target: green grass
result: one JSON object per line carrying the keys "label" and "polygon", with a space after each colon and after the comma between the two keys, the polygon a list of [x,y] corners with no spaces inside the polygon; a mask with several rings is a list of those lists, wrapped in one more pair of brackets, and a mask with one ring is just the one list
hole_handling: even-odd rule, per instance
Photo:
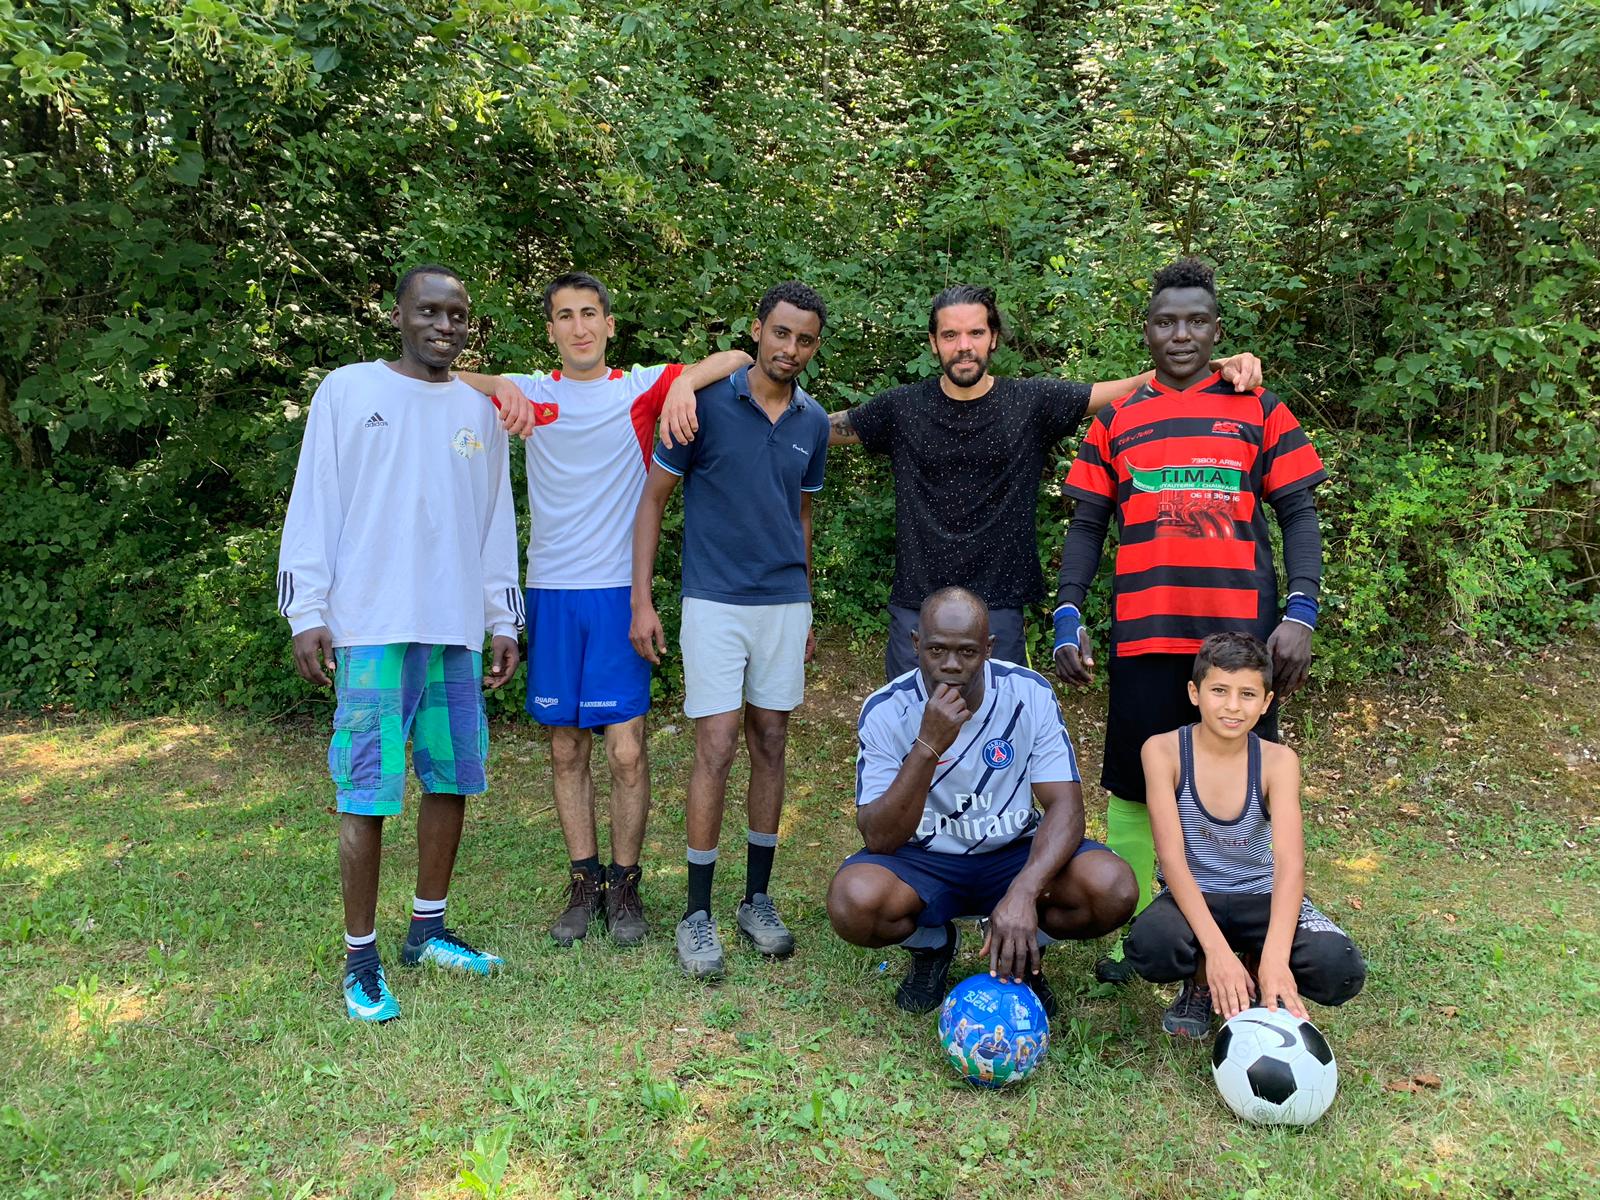
{"label": "green grass", "polygon": [[[855,843],[851,799],[854,709],[871,685],[871,651],[826,653],[791,737],[791,783],[774,888],[801,942],[795,958],[770,965],[731,943],[729,979],[712,988],[679,977],[669,944],[683,889],[682,797],[691,735],[684,720],[664,712],[650,741],[657,796],[645,866],[653,940],[630,952],[599,942],[562,952],[544,934],[565,885],[544,748],[527,723],[495,729],[492,797],[471,806],[450,919],[505,956],[510,969],[488,983],[392,968],[405,1017],[384,1029],[345,1021],[338,993],[342,948],[324,730],[228,722],[17,719],[0,728],[0,1131],[0,1196],[292,1196],[485,1195],[1006,1197],[1593,1196],[1600,1190],[1600,699],[1594,686],[1600,646],[1574,653],[1319,694],[1296,701],[1290,729],[1306,756],[1311,892],[1361,945],[1371,965],[1367,991],[1344,1009],[1314,1014],[1340,1056],[1341,1092],[1328,1116],[1307,1131],[1261,1129],[1236,1122],[1217,1101],[1204,1048],[1168,1043],[1157,1026],[1166,995],[1141,984],[1117,993],[1091,984],[1092,946],[1058,946],[1049,967],[1064,1006],[1045,1068],[1016,1092],[968,1091],[940,1059],[931,1017],[913,1018],[891,1007],[901,957],[846,948],[830,934],[822,902],[827,877]],[[379,944],[392,964],[407,914],[415,859],[410,818],[389,823]],[[1103,694],[1069,699],[1069,717],[1090,779],[1097,778]],[[743,873],[737,852],[719,874],[716,905],[727,930]],[[737,849],[743,810],[731,805],[724,842]],[[1439,1076],[1439,1088],[1387,1089],[1418,1074]],[[1091,828],[1104,802],[1090,787]]]}

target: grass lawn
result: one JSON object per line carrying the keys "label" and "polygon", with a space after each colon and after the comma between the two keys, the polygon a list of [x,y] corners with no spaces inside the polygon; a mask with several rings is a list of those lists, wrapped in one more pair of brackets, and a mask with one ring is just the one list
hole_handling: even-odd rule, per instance
{"label": "grass lawn", "polygon": [[[338,991],[343,956],[325,729],[234,722],[11,718],[0,730],[0,1165],[0,1196],[616,1196],[1135,1197],[1588,1196],[1600,1195],[1600,643],[1560,654],[1309,694],[1291,705],[1287,729],[1306,760],[1310,892],[1367,954],[1369,985],[1347,1008],[1312,1012],[1338,1054],[1342,1089],[1329,1115],[1308,1130],[1259,1129],[1234,1120],[1214,1094],[1205,1047],[1169,1043],[1157,1024],[1168,995],[1143,984],[1116,991],[1092,983],[1093,946],[1061,945],[1046,962],[1063,1004],[1047,1063],[1026,1087],[982,1094],[957,1081],[937,1050],[933,1015],[914,1019],[891,1005],[903,956],[848,948],[831,935],[822,902],[828,876],[857,842],[852,817],[854,713],[873,682],[874,653],[828,646],[792,730],[790,787],[773,890],[801,943],[792,960],[766,964],[729,937],[729,978],[713,988],[681,979],[670,950],[684,885],[682,801],[692,734],[682,717],[663,712],[650,739],[657,798],[644,867],[652,940],[629,952],[599,941],[563,952],[545,934],[566,882],[545,749],[529,723],[495,729],[491,797],[470,808],[450,920],[509,961],[492,982],[400,971],[396,964],[414,881],[413,805],[388,830],[378,931],[405,1016],[380,1029],[346,1021]],[[715,906],[726,934],[742,884],[742,804],[730,804]],[[1089,779],[1097,780],[1104,693],[1068,698],[1068,717]],[[1103,830],[1103,793],[1089,786],[1090,831]],[[957,976],[979,969],[970,937]]]}

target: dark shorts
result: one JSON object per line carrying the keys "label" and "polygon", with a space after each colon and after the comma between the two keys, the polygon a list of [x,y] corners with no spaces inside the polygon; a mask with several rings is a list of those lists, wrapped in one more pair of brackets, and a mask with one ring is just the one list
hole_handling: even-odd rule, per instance
{"label": "dark shorts", "polygon": [[[1127,657],[1112,655],[1108,668],[1109,696],[1101,784],[1108,792],[1127,801],[1145,803],[1146,793],[1141,754],[1146,739],[1194,722],[1199,712],[1189,699],[1187,688],[1193,666],[1193,655],[1156,654]],[[1253,731],[1267,740],[1279,741],[1278,704],[1276,698]]]}
{"label": "dark shorts", "polygon": [[[917,628],[919,613],[914,609],[891,605],[888,609],[888,642],[885,654],[886,682],[918,667],[918,663],[911,641],[911,633]],[[995,638],[991,657],[1024,666],[1028,666],[1022,609],[991,609],[989,613],[990,633]]]}
{"label": "dark shorts", "polygon": [[[876,854],[863,849],[847,858],[841,868],[861,864],[881,865],[913,889],[925,904],[917,919],[918,926],[938,927],[957,917],[987,916],[1002,898],[1027,861],[1034,840],[1027,836],[995,852],[967,855],[933,852],[907,843],[891,854]],[[1073,857],[1088,851],[1108,849],[1103,844],[1085,837]]]}

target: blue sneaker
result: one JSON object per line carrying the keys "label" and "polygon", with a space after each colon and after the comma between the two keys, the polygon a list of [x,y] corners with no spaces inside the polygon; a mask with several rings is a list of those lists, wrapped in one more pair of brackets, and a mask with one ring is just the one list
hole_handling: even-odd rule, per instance
{"label": "blue sneaker", "polygon": [[476,949],[453,931],[446,929],[420,943],[414,943],[408,939],[402,947],[402,963],[414,967],[430,962],[441,967],[486,976],[503,965],[503,960],[498,956]]}
{"label": "blue sneaker", "polygon": [[380,1023],[396,1019],[400,1014],[399,1004],[389,989],[381,966],[374,966],[348,973],[345,978],[343,988],[348,1017],[357,1020]]}

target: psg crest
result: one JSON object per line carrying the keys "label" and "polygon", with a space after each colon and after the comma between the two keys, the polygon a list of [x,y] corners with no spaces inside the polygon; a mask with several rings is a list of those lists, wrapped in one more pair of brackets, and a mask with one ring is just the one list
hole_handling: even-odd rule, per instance
{"label": "psg crest", "polygon": [[1014,750],[1010,742],[1004,738],[996,738],[987,742],[983,748],[982,757],[985,764],[994,769],[1002,769],[1009,766],[1012,762],[1014,757]]}

